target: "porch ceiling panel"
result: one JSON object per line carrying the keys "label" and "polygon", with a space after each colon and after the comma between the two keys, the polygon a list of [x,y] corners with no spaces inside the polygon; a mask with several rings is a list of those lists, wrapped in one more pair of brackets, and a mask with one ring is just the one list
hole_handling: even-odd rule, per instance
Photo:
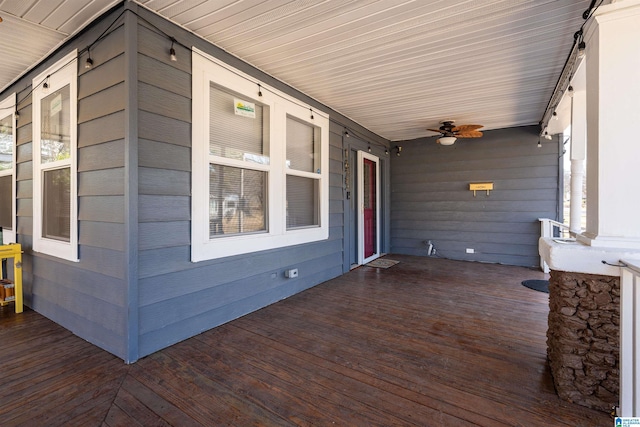
{"label": "porch ceiling panel", "polygon": [[[442,119],[453,119],[460,123],[483,123],[485,130],[534,124],[540,120],[573,42],[573,35],[583,22],[582,14],[589,6],[589,0],[442,0],[424,1],[402,0],[220,0],[138,0],[141,4],[338,111],[387,139],[400,140],[434,135],[425,129],[437,127]],[[116,2],[112,0],[0,0],[0,14],[5,20],[0,26],[0,35],[14,33],[13,26],[26,27],[24,35],[0,38],[0,47],[11,56],[0,64],[0,87],[4,87],[62,41]]]}

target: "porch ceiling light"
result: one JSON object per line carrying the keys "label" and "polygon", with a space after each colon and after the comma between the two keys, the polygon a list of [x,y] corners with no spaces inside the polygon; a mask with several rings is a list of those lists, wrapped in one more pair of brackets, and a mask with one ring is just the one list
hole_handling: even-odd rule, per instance
{"label": "porch ceiling light", "polygon": [[457,139],[456,137],[450,136],[443,136],[445,137],[440,137],[437,141],[439,144],[447,146],[454,144]]}

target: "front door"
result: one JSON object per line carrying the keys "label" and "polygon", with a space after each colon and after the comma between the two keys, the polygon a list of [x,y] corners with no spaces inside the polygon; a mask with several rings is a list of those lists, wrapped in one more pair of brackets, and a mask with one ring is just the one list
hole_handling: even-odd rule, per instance
{"label": "front door", "polygon": [[358,243],[359,253],[359,263],[364,264],[380,256],[379,216],[379,158],[370,154],[360,151],[358,153],[358,181],[359,233]]}

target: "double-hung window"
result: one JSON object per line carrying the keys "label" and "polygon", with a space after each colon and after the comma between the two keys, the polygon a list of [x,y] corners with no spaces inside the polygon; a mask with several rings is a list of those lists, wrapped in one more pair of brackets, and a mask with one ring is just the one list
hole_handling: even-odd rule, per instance
{"label": "double-hung window", "polygon": [[14,243],[16,226],[15,221],[16,214],[15,185],[15,137],[16,133],[15,128],[15,118],[14,114],[16,102],[16,95],[14,94],[0,102],[0,227],[2,227],[3,243]]}
{"label": "double-hung window", "polygon": [[193,69],[192,226],[192,262],[311,242],[328,238],[328,138],[329,118],[325,113],[313,110],[307,105],[282,93],[195,49],[192,58]]}
{"label": "double-hung window", "polygon": [[45,71],[33,79],[33,250],[72,261],[78,261],[77,236],[77,190],[76,186],[77,128],[77,52],[74,51]]}

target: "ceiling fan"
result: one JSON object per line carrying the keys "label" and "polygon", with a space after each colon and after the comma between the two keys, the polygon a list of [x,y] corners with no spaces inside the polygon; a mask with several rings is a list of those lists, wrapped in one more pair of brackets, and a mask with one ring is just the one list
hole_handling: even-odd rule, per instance
{"label": "ceiling fan", "polygon": [[427,130],[440,133],[441,135],[437,142],[442,145],[451,145],[455,142],[457,138],[478,138],[483,136],[482,132],[477,130],[478,129],[483,127],[483,125],[462,125],[454,126],[455,120],[446,120],[441,122],[441,126],[437,129],[427,129]]}

